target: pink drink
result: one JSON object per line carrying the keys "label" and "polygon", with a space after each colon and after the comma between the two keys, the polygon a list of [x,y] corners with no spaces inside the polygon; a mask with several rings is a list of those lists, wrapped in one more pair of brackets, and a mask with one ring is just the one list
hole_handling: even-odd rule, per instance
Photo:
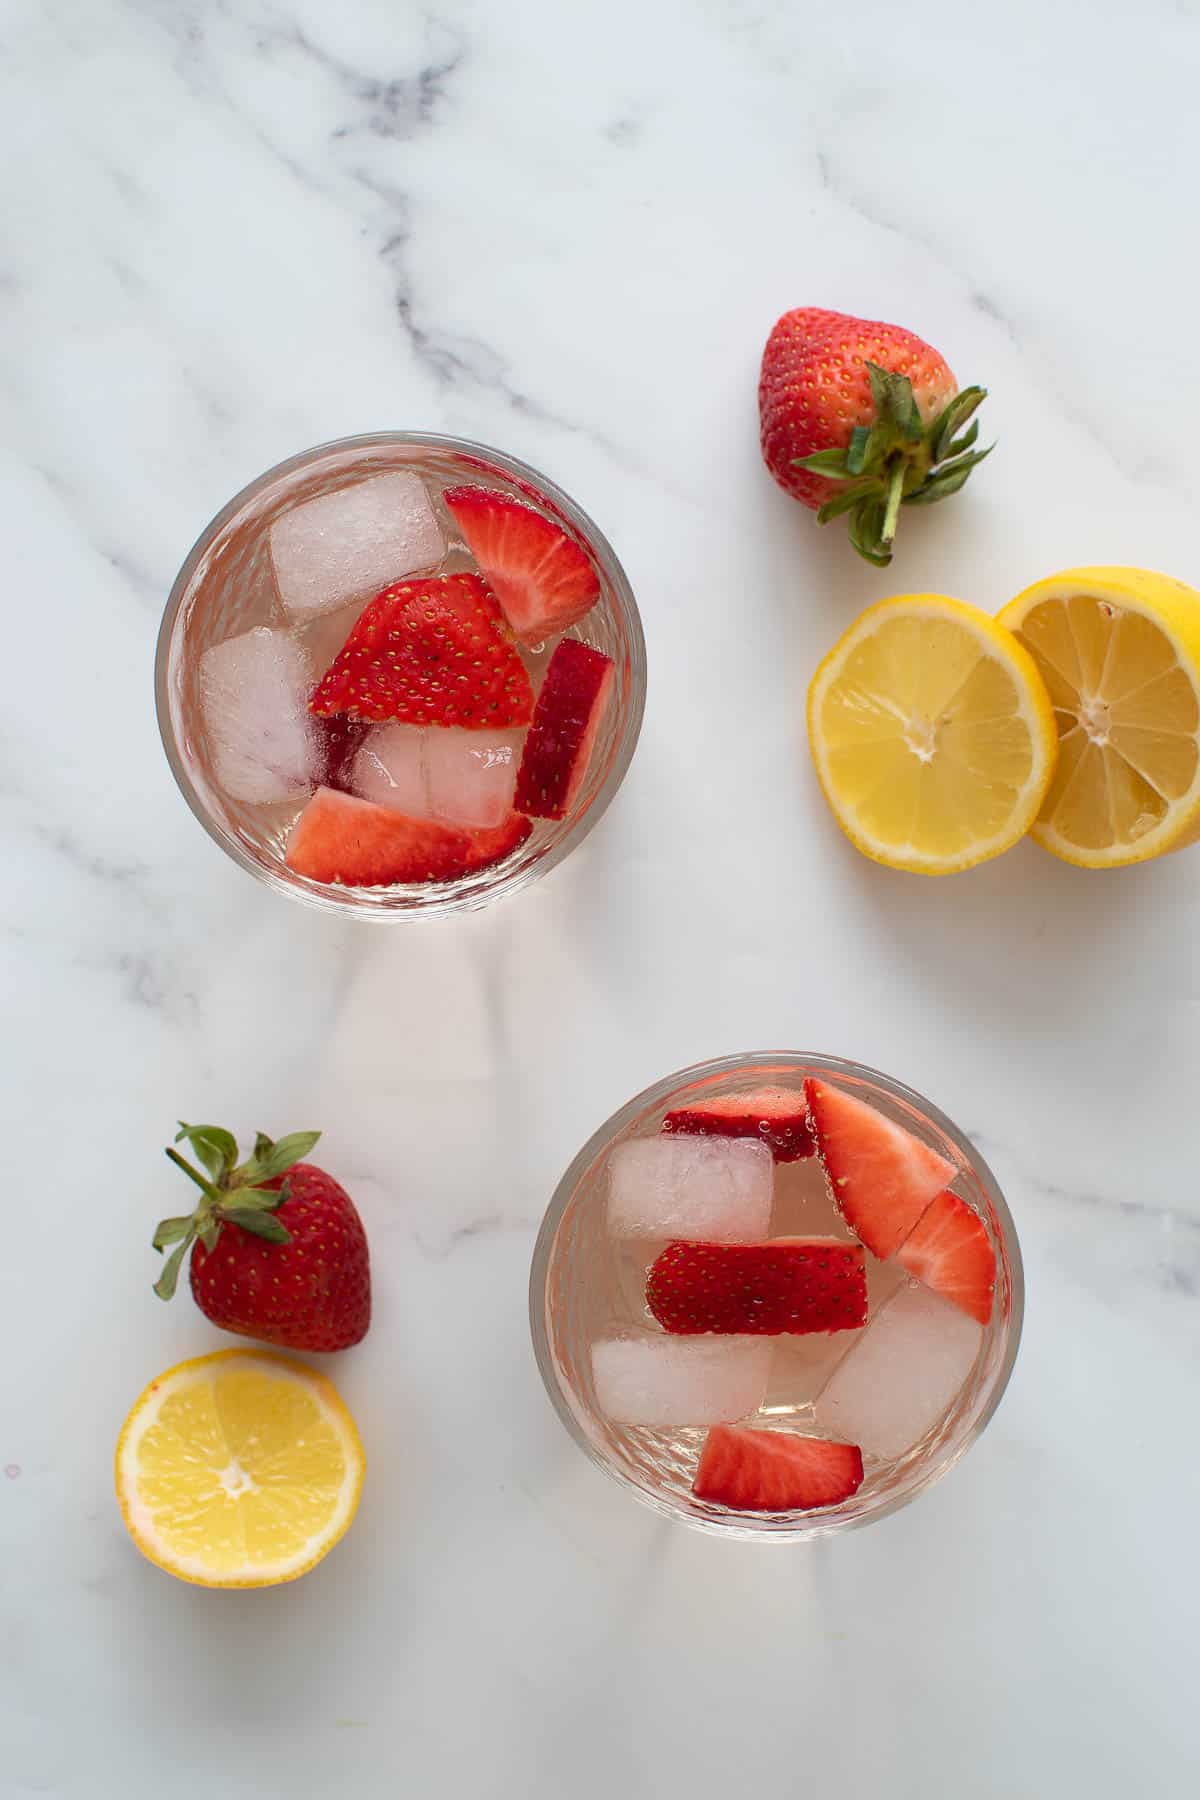
{"label": "pink drink", "polygon": [[[808,1537],[874,1519],[905,1503],[941,1476],[976,1437],[998,1403],[1015,1359],[1023,1304],[1020,1257],[1011,1217],[989,1171],[967,1140],[921,1096],[872,1071],[828,1058],[779,1054],[725,1059],[671,1076],[634,1100],[595,1134],[563,1179],[542,1225],[531,1275],[531,1317],[536,1353],[551,1398],[574,1438],[604,1469],[657,1509],[702,1528],[754,1536]],[[675,1186],[654,1146],[669,1112],[772,1087],[802,1092],[806,1076],[857,1100],[953,1166],[947,1191],[964,1207],[995,1272],[986,1325],[908,1271],[901,1261],[862,1250],[832,1196],[818,1157],[773,1162],[751,1145],[731,1179],[726,1168],[689,1163]],[[681,1334],[663,1329],[647,1302],[647,1279],[671,1238],[681,1267],[697,1259],[677,1249],[690,1198],[702,1212],[694,1234],[719,1248],[707,1253],[722,1268],[721,1242],[831,1241],[866,1262],[866,1325],[850,1330]],[[712,1426],[751,1429],[861,1445],[862,1485],[837,1504],[760,1510],[713,1502],[692,1493],[700,1458]],[[654,1236],[656,1207],[670,1226]],[[682,1417],[689,1406],[706,1414],[700,1423]]]}
{"label": "pink drink", "polygon": [[[176,779],[198,819],[234,860],[278,889],[313,904],[380,918],[469,907],[522,887],[560,861],[598,820],[624,775],[636,743],[645,696],[644,647],[635,603],[620,565],[594,524],[548,480],[497,452],[455,440],[412,434],[381,434],[318,447],[269,472],[241,493],[208,527],[178,576],[160,631],[157,678],[160,729]],[[602,655],[611,672],[572,780],[562,784],[566,816],[526,818],[514,812],[516,781],[530,728],[529,709],[511,718],[470,718],[470,730],[347,715],[316,719],[309,706],[318,685],[380,589],[466,575],[482,596],[533,707],[560,639],[577,639]],[[564,628],[533,640],[512,630],[445,497],[446,489],[493,495],[534,511],[593,575],[594,604]],[[317,790],[340,791],[355,803],[341,810],[375,830],[379,808],[417,823],[422,879],[345,878],[338,863],[329,879],[295,868],[296,824]]]}

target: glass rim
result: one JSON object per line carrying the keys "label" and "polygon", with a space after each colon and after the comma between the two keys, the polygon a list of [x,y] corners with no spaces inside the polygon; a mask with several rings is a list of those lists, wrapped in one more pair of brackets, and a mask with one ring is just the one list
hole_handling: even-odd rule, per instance
{"label": "glass rim", "polygon": [[[529,1285],[529,1316],[535,1359],[550,1402],[571,1437],[605,1475],[656,1513],[686,1527],[726,1539],[797,1544],[869,1526],[911,1504],[946,1475],[977,1440],[1000,1406],[1012,1375],[1022,1336],[1025,1296],[1023,1263],[1015,1221],[994,1174],[979,1150],[948,1116],[916,1089],[867,1064],[821,1052],[778,1050],[725,1055],[681,1068],[642,1089],[601,1124],[576,1154],[557,1184],[542,1219],[532,1255]],[[1003,1352],[981,1407],[960,1440],[932,1471],[909,1491],[886,1497],[868,1513],[841,1520],[821,1514],[809,1523],[768,1527],[754,1524],[752,1515],[719,1520],[683,1512],[671,1501],[636,1482],[587,1435],[568,1400],[558,1376],[546,1320],[546,1288],[554,1242],[566,1210],[587,1172],[629,1121],[705,1078],[760,1069],[781,1072],[790,1065],[865,1081],[909,1106],[938,1130],[959,1151],[995,1213],[1007,1263],[1010,1306]]]}
{"label": "glass rim", "polygon": [[[295,901],[335,915],[378,923],[476,910],[521,891],[557,867],[584,840],[606,812],[626,776],[639,740],[644,715],[647,681],[647,656],[641,617],[628,576],[607,537],[582,507],[539,469],[491,445],[453,435],[412,430],[361,433],[324,441],[276,463],[241,488],[205,525],[181,565],[170,590],[157,634],[154,671],[156,717],[161,743],[176,784],[193,815],[221,850],[252,877]],[[517,869],[496,887],[478,886],[411,905],[368,906],[352,894],[297,885],[254,857],[213,815],[192,780],[176,739],[170,703],[170,665],[175,626],[199,563],[217,537],[243,509],[273,485],[329,456],[398,446],[479,458],[519,483],[527,483],[546,498],[587,541],[609,585],[629,643],[629,702],[622,720],[620,737],[604,781],[588,807],[531,864]]]}

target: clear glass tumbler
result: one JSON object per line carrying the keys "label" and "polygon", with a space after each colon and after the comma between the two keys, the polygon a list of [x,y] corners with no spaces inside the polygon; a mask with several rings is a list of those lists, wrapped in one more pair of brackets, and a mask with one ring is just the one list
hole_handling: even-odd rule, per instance
{"label": "clear glass tumbler", "polygon": [[[800,1541],[869,1523],[910,1502],[947,1472],[981,1433],[1002,1398],[1016,1358],[1023,1314],[1022,1266],[1014,1222],[992,1173],[968,1139],[925,1098],[886,1075],[849,1061],[817,1054],[770,1052],[720,1058],[677,1072],[636,1096],[602,1125],[575,1158],[556,1189],[539,1232],[531,1269],[530,1312],[535,1354],[550,1399],[572,1438],[607,1474],[656,1511],[700,1529],[738,1538]],[[697,1499],[690,1491],[704,1429],[659,1430],[616,1424],[599,1411],[591,1375],[590,1346],[615,1326],[653,1325],[649,1315],[633,1316],[644,1303],[644,1269],[624,1266],[622,1248],[606,1231],[607,1162],[615,1144],[658,1132],[667,1111],[770,1086],[797,1087],[807,1075],[827,1079],[867,1102],[953,1162],[960,1172],[951,1187],[983,1220],[997,1255],[995,1302],[974,1367],[943,1417],[899,1461],[869,1467],[861,1489],[840,1505],[809,1513],[736,1514]],[[816,1181],[814,1162],[785,1165]],[[758,1416],[746,1423],[769,1427],[778,1417]],[[793,1422],[803,1429],[803,1408]],[[783,1410],[766,1404],[766,1416]]]}
{"label": "clear glass tumbler", "polygon": [[[601,818],[629,767],[638,738],[645,700],[646,658],[640,618],[628,579],[609,543],[588,516],[544,475],[495,449],[450,437],[414,432],[388,432],[343,439],[302,452],[268,471],[236,495],[203,531],[176,578],[161,624],[156,657],[156,700],[161,737],[174,777],[189,806],[214,841],[240,866],[279,892],[325,910],[373,920],[436,915],[480,906],[524,888],[560,863]],[[479,484],[530,502],[557,520],[590,556],[600,579],[600,601],[570,633],[613,657],[618,674],[581,789],[566,819],[536,822],[531,837],[509,860],[454,882],[398,885],[376,889],[323,885],[293,872],[283,861],[287,834],[298,808],[247,807],[222,794],[213,775],[200,708],[198,667],[206,648],[278,616],[267,547],[270,524],[285,508],[376,474],[397,471],[418,472],[434,495],[454,483]],[[448,572],[470,564],[447,514]]]}

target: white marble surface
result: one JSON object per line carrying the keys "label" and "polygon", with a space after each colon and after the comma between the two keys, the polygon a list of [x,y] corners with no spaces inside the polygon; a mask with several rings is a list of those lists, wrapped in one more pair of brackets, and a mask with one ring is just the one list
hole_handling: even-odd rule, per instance
{"label": "white marble surface", "polygon": [[[1193,0],[895,8],[745,0],[583,0],[583,4],[281,0],[10,0],[2,7],[0,320],[6,664],[3,741],[7,1220],[0,1280],[6,1379],[0,1415],[0,1793],[72,1796],[464,1795],[539,1800],[809,1792],[906,1800],[1193,1793],[1200,1740],[1194,1703],[1200,1227],[1196,1182],[1200,852],[1107,878],[1060,868],[1032,847],[940,885],[890,875],[856,858],[824,815],[801,742],[801,693],[817,657],[866,600],[931,586],[995,607],[1036,576],[1077,561],[1135,561],[1198,580],[1193,345],[1200,9]],[[586,1465],[545,1403],[527,1341],[524,1282],[536,1221],[582,1137],[639,1086],[702,1055],[772,1044],[842,1051],[907,1077],[978,1136],[1018,1214],[1030,1286],[1026,1340],[1007,1402],[969,1459],[917,1507],[811,1552],[723,1545],[661,1524]],[[225,861],[186,812],[161,757],[150,698],[154,631],[176,564],[212,511],[257,471],[309,442],[405,424],[481,437],[545,467],[612,535],[642,601],[652,670],[645,733],[626,789],[581,853],[524,900],[442,927],[355,928],[287,906]],[[172,1199],[160,1149],[178,1113],[273,1130],[323,1125],[325,1159],[359,1197],[375,1246],[377,1323],[337,1368],[372,1457],[360,1522],[334,1557],[297,1586],[243,1597],[184,1589],[137,1558],[109,1491],[111,1442],[129,1401],[159,1367],[217,1342],[188,1300],[157,1304],[147,1232]],[[779,310],[808,301],[905,321],[939,344],[963,380],[986,381],[997,452],[966,498],[907,521],[894,570],[876,574],[774,489],[757,460],[753,387],[761,342]]]}

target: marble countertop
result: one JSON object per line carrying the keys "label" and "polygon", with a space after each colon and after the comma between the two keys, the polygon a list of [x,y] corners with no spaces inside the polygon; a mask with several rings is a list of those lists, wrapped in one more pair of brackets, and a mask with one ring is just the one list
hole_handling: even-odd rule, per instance
{"label": "marble countertop", "polygon": [[[475,1],[10,0],[3,29],[0,292],[7,668],[3,729],[7,1222],[0,1286],[7,1384],[0,1416],[0,1793],[80,1797],[451,1796],[540,1800],[810,1792],[904,1800],[1192,1794],[1200,1746],[1194,1697],[1200,1233],[1196,1178],[1200,851],[1107,877],[1061,867],[1032,847],[940,884],[890,874],[856,857],[825,814],[802,746],[801,697],[815,661],[866,601],[930,587],[994,608],[1038,576],[1076,562],[1137,562],[1200,581],[1194,429],[1200,381],[1185,327],[1199,270],[1192,216],[1200,5],[1153,0],[1136,17],[1116,4],[819,8],[776,0]],[[1009,1194],[1027,1259],[1027,1333],[1008,1398],[970,1457],[920,1503],[870,1529],[806,1549],[722,1544],[659,1521],[586,1464],[546,1403],[527,1340],[526,1271],[540,1212],[579,1142],[637,1088],[702,1056],[775,1045],[842,1052],[907,1078],[973,1134]],[[627,784],[586,846],[535,891],[488,914],[374,930],[289,907],[218,854],[171,785],[150,694],[155,629],[176,567],[204,522],[244,481],[296,449],[344,433],[408,425],[481,438],[545,468],[615,542],[642,604],[651,665],[646,729]],[[111,1498],[110,1449],[125,1408],[155,1371],[218,1340],[187,1299],[159,1306],[147,1233],[171,1200],[161,1150],[179,1114],[274,1131],[324,1126],[323,1158],[361,1203],[375,1248],[376,1324],[336,1371],[372,1458],[358,1525],[304,1582],[258,1595],[217,1595],[171,1583],[133,1552]],[[754,392],[760,345],[778,312],[808,302],[911,323],[992,393],[984,417],[1000,448],[964,498],[906,521],[894,568],[874,572],[776,490],[758,462]]]}

